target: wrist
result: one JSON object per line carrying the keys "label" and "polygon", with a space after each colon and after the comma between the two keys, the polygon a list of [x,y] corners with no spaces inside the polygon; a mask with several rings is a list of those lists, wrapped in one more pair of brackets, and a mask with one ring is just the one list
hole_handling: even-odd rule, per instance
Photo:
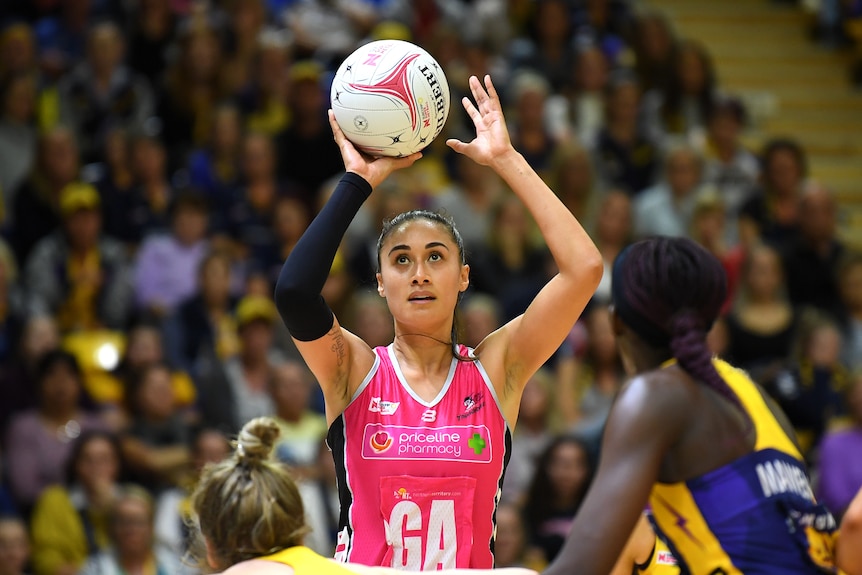
{"label": "wrist", "polygon": [[491,163],[491,166],[497,173],[501,175],[506,171],[517,167],[521,163],[525,162],[525,160],[521,153],[512,147],[502,153],[494,156]]}
{"label": "wrist", "polygon": [[350,185],[355,188],[367,198],[371,193],[374,187],[367,177],[354,171],[347,171],[342,178],[342,182]]}

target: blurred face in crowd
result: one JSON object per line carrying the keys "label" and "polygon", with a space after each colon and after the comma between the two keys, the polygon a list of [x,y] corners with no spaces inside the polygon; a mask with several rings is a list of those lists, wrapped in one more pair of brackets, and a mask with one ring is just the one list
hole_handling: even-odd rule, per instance
{"label": "blurred face in crowd", "polygon": [[601,242],[613,245],[622,245],[631,235],[632,220],[631,209],[631,201],[628,195],[619,191],[611,191],[605,196],[599,211],[597,223],[597,237]]}
{"label": "blurred face in crowd", "polygon": [[302,366],[296,362],[285,362],[273,368],[273,376],[271,382],[271,395],[278,408],[279,413],[293,420],[299,419],[303,412],[308,409],[311,397],[312,385],[309,377]]}
{"label": "blurred face in crowd", "polygon": [[707,246],[711,246],[720,241],[724,234],[726,217],[723,209],[719,207],[714,207],[695,214],[692,224],[693,231],[692,234],[693,238],[700,243]]}
{"label": "blurred face in crowd", "polygon": [[499,207],[494,223],[495,225],[495,233],[502,236],[506,236],[526,242],[529,229],[528,218],[525,206],[516,198],[510,197],[505,199]]}
{"label": "blurred face in crowd", "polygon": [[317,80],[305,79],[292,84],[291,97],[295,112],[299,116],[307,115],[313,117],[319,115],[323,108],[324,102],[323,93]]}
{"label": "blurred face in crowd", "polygon": [[245,139],[243,144],[242,159],[243,172],[246,179],[250,181],[257,181],[269,178],[273,176],[275,172],[275,158],[273,144],[269,136],[262,134],[249,134]]}
{"label": "blurred face in crowd", "polygon": [[115,129],[107,133],[105,140],[105,160],[112,170],[128,169],[130,158],[129,141],[127,135],[123,130]]}
{"label": "blurred face in crowd", "polygon": [[208,30],[200,30],[192,33],[191,37],[186,40],[186,46],[184,62],[185,72],[189,74],[191,82],[208,82],[218,73],[219,53],[217,39],[214,33]]}
{"label": "blurred face in crowd", "polygon": [[828,242],[836,238],[836,205],[833,197],[826,189],[819,187],[807,190],[802,197],[799,224],[800,230],[805,238],[812,242]]}
{"label": "blurred face in crowd", "polygon": [[847,265],[843,270],[839,278],[839,287],[842,300],[846,307],[851,311],[857,313],[862,310],[862,260]]}
{"label": "blurred face in crowd", "polygon": [[517,508],[512,505],[500,505],[496,512],[495,566],[498,568],[519,566],[526,542],[526,535],[523,521]]}
{"label": "blurred face in crowd", "polygon": [[205,210],[196,206],[186,205],[181,205],[177,209],[174,215],[173,222],[174,235],[181,244],[188,246],[193,245],[202,240],[206,237],[208,225],[208,216]]}
{"label": "blurred face in crowd", "polygon": [[639,31],[641,43],[645,56],[650,60],[654,62],[660,62],[669,56],[673,44],[673,40],[665,23],[658,16],[647,16],[641,20],[639,27]]}
{"label": "blurred face in crowd", "polygon": [[589,474],[589,467],[588,456],[582,447],[577,442],[567,441],[559,444],[554,451],[549,461],[547,470],[550,481],[555,493],[563,497],[570,497],[580,493]]}
{"label": "blurred face in crowd", "polygon": [[57,362],[45,375],[41,383],[41,404],[45,409],[57,413],[66,413],[74,411],[77,407],[81,392],[81,384],[77,374],[64,362]]}
{"label": "blurred face in crowd", "polygon": [[124,556],[139,558],[153,548],[153,524],[152,509],[150,503],[138,496],[124,496],[115,504],[113,522],[113,531],[115,546],[121,561]]}
{"label": "blurred face in crowd", "polygon": [[542,2],[538,3],[536,19],[536,27],[541,40],[553,43],[565,40],[569,30],[570,15],[566,2],[558,0],[547,0]]}
{"label": "blurred face in crowd", "polygon": [[27,123],[32,119],[35,108],[36,96],[36,91],[35,84],[32,77],[28,75],[20,75],[11,80],[2,103],[3,107],[3,115],[7,118],[19,123]]}
{"label": "blurred face in crowd", "polygon": [[195,468],[199,471],[208,463],[217,463],[223,460],[229,456],[231,451],[229,442],[225,435],[216,430],[210,429],[201,432],[197,437],[195,442],[194,463]]}
{"label": "blurred face in crowd", "polygon": [[74,180],[78,172],[78,152],[71,132],[65,129],[57,128],[48,133],[44,138],[42,144],[41,163],[44,168],[45,175],[57,186],[61,186]]}
{"label": "blurred face in crowd", "polygon": [[155,421],[163,421],[168,419],[173,415],[175,407],[175,398],[172,381],[172,375],[165,365],[146,367],[146,371],[135,398],[139,412],[147,419]]}
{"label": "blurred face in crowd", "polygon": [[701,173],[701,164],[699,158],[692,150],[682,149],[674,152],[667,160],[667,178],[672,194],[676,197],[682,197],[686,196],[696,188],[700,181]]}
{"label": "blurred face in crowd", "polygon": [[29,539],[25,525],[22,521],[12,518],[0,518],[0,574],[8,573],[16,575],[23,572],[30,553]]}
{"label": "blurred face in crowd", "polygon": [[576,149],[566,156],[565,160],[561,162],[557,173],[558,179],[556,191],[563,201],[581,199],[592,191],[593,171],[588,152],[582,149]]}
{"label": "blurred face in crowd", "polygon": [[496,310],[490,302],[484,303],[471,300],[466,305],[462,306],[463,321],[464,329],[464,344],[475,348],[488,335],[500,327],[500,324]]}
{"label": "blurred face in crowd", "polygon": [[577,68],[577,83],[580,91],[588,93],[599,93],[604,89],[608,79],[608,67],[607,60],[599,49],[594,46],[584,50],[579,54]]}
{"label": "blurred face in crowd", "polygon": [[239,145],[241,132],[240,117],[238,110],[234,107],[230,106],[221,106],[216,110],[213,125],[213,144],[215,151],[219,154],[234,154]]}
{"label": "blurred face in crowd", "polygon": [[709,131],[711,139],[718,148],[731,150],[736,148],[742,127],[741,123],[733,111],[725,110],[721,110],[712,117],[709,124]]}
{"label": "blurred face in crowd", "polygon": [[587,317],[587,327],[589,334],[588,340],[592,357],[594,362],[599,365],[607,365],[615,363],[619,359],[610,313],[607,307],[602,306],[591,311]]}
{"label": "blurred face in crowd", "polygon": [[773,152],[767,160],[764,174],[772,191],[780,195],[794,195],[799,191],[803,178],[802,166],[800,166],[794,153],[787,149],[783,149],[779,148]]}
{"label": "blurred face in crowd", "polygon": [[284,198],[279,200],[276,206],[274,218],[274,223],[276,234],[281,241],[293,243],[297,241],[309,224],[309,219],[308,211],[303,203],[294,198]]}
{"label": "blurred face in crowd", "polygon": [[123,57],[123,44],[121,36],[115,25],[106,23],[97,25],[91,32],[88,41],[88,56],[90,65],[98,76],[109,76],[121,62]]}
{"label": "blurred face in crowd", "polygon": [[522,129],[544,130],[544,115],[546,96],[541,89],[527,88],[520,96],[517,102],[517,120]]}
{"label": "blurred face in crowd", "polygon": [[760,300],[770,300],[776,297],[782,285],[783,277],[780,260],[776,251],[766,246],[759,246],[750,253],[745,281],[750,294],[754,298]]}
{"label": "blurred face in crowd", "polygon": [[49,316],[36,316],[28,320],[24,328],[21,344],[22,348],[22,355],[29,360],[34,360],[47,352],[55,349],[59,346],[60,338],[58,328],[55,320]]}
{"label": "blurred face in crowd", "polygon": [[162,144],[155,139],[147,138],[142,138],[135,142],[133,150],[133,161],[137,177],[144,183],[160,182],[164,180],[166,172],[166,153]]}
{"label": "blurred face in crowd", "polygon": [[378,296],[362,297],[356,304],[355,313],[355,331],[357,335],[372,346],[388,345],[394,338],[394,324],[385,300],[381,300]]}
{"label": "blurred face in crowd", "polygon": [[547,388],[540,379],[534,375],[528,382],[524,389],[520,403],[520,408],[519,417],[524,419],[525,421],[544,422],[549,410],[549,396]]}
{"label": "blurred face in crowd", "polygon": [[694,46],[688,45],[681,49],[677,63],[677,73],[679,74],[680,84],[684,93],[691,95],[695,95],[699,94],[706,88],[707,76],[707,64],[702,53]]}
{"label": "blurred face in crowd", "polygon": [[625,125],[631,125],[636,124],[638,118],[639,98],[639,90],[636,84],[632,82],[624,82],[612,89],[608,99],[608,116],[610,120],[621,123]]}
{"label": "blurred face in crowd", "polygon": [[268,352],[272,345],[273,337],[273,327],[271,321],[264,319],[255,319],[243,325],[239,329],[239,334],[241,343],[242,353],[243,357],[261,359],[266,357]]}
{"label": "blurred face in crowd", "polygon": [[103,485],[115,483],[118,479],[120,466],[119,456],[113,443],[103,436],[96,435],[91,437],[81,449],[75,465],[75,474],[77,482],[87,490],[91,490]]}
{"label": "blurred face in crowd", "polygon": [[72,213],[67,215],[64,223],[67,233],[67,238],[73,249],[80,251],[84,251],[92,249],[97,246],[101,230],[101,214],[98,209],[92,208],[77,209]]}
{"label": "blurred face in crowd", "polygon": [[840,360],[842,341],[841,333],[834,325],[828,324],[816,327],[810,337],[807,353],[809,358],[814,366],[829,368],[835,366]]}
{"label": "blurred face in crowd", "polygon": [[156,328],[149,326],[138,326],[132,330],[129,335],[126,356],[127,360],[131,367],[136,368],[158,362],[163,359],[163,350],[160,332]]}
{"label": "blurred face in crowd", "polygon": [[226,305],[229,296],[230,282],[230,270],[228,261],[223,257],[214,257],[206,259],[202,267],[199,285],[200,285],[204,300],[209,304],[222,305]]}

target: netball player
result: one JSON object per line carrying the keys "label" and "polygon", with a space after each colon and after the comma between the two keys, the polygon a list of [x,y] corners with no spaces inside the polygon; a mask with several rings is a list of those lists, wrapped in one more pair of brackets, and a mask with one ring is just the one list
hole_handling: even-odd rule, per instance
{"label": "netball player", "polygon": [[[395,569],[348,564],[344,565],[318,555],[301,543],[307,531],[302,501],[296,486],[285,467],[271,458],[272,450],[279,433],[279,426],[270,418],[257,418],[247,423],[239,433],[234,455],[218,463],[206,465],[191,499],[194,519],[192,523],[193,553],[203,571],[224,570],[225,575],[347,575],[355,573],[374,575],[395,574]],[[493,575],[490,570],[451,570],[443,572],[448,575]],[[503,569],[492,571],[503,575],[536,575],[533,571],[525,569]]]}
{"label": "netball player", "polygon": [[631,245],[616,258],[612,274],[613,323],[626,368],[634,377],[624,385],[609,415],[597,474],[560,554],[545,572],[551,575],[574,572],[592,574],[609,572],[648,501],[660,530],[665,535],[683,573],[784,575],[834,572],[833,541],[835,522],[826,509],[814,501],[802,456],[792,440],[789,424],[745,373],[711,356],[705,338],[725,299],[725,276],[719,261],[691,240],[679,238],[653,238]]}
{"label": "netball player", "polygon": [[401,159],[367,157],[357,152],[330,115],[331,126],[348,172],[285,262],[274,294],[281,316],[322,389],[330,428],[328,439],[337,469],[341,508],[336,559],[372,565],[386,565],[414,571],[458,567],[491,568],[493,564],[493,519],[523,388],[532,375],[560,345],[598,284],[603,269],[600,254],[582,227],[511,144],[498,96],[488,75],[483,86],[476,77],[469,78],[475,105],[466,98],[462,103],[475,124],[476,136],[471,142],[448,140],[449,147],[480,164],[490,166],[525,204],[543,234],[559,271],[541,290],[524,313],[490,335],[473,350],[458,344],[454,319],[457,302],[470,283],[462,239],[449,218],[420,210],[400,214],[385,224],[378,242],[377,292],[386,300],[394,321],[395,338],[391,345],[374,349],[341,326],[319,294],[344,232],[364,200],[393,170],[411,165],[420,154]]}

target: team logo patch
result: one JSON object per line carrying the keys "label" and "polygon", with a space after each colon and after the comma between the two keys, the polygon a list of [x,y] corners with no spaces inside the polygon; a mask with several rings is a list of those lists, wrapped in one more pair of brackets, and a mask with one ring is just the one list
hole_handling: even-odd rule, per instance
{"label": "team logo patch", "polygon": [[395,402],[383,400],[379,397],[372,397],[367,411],[378,413],[382,415],[392,415],[396,412],[400,405],[400,402]]}
{"label": "team logo patch", "polygon": [[386,431],[380,431],[373,434],[370,439],[369,444],[376,454],[383,453],[390,449],[393,443],[392,439]]}
{"label": "team logo patch", "polygon": [[466,396],[463,400],[465,411],[457,416],[457,420],[461,420],[476,413],[482,409],[485,405],[484,394],[483,392],[479,392]]}

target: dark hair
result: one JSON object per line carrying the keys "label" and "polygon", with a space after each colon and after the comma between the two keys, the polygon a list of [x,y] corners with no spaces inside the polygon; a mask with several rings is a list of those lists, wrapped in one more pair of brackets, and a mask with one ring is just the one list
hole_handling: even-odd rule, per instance
{"label": "dark hair", "polygon": [[713,107],[717,83],[714,64],[711,56],[707,49],[701,42],[690,39],[681,40],[675,47],[672,58],[673,66],[668,79],[668,84],[665,90],[666,99],[662,106],[662,117],[666,124],[681,121],[683,110],[682,80],[679,71],[679,67],[683,54],[690,51],[697,56],[704,69],[704,84],[700,93],[696,95],[696,105],[703,119],[707,118]]}
{"label": "dark hair", "polygon": [[612,294],[616,315],[647,344],[657,348],[667,348],[683,370],[715,390],[738,406],[739,400],[716,370],[706,340],[707,333],[719,315],[726,296],[726,275],[718,259],[690,238],[655,237],[637,242],[622,251],[614,263],[612,279]]}
{"label": "dark hair", "polygon": [[124,479],[125,464],[121,447],[118,437],[113,433],[103,430],[89,430],[84,432],[75,440],[70,453],[66,461],[65,477],[67,486],[71,486],[77,481],[76,470],[78,462],[81,457],[84,450],[89,443],[96,440],[104,440],[109,443],[117,459],[118,465],[118,472],[116,482],[120,482]]}
{"label": "dark hair", "polygon": [[43,380],[59,366],[63,366],[72,372],[81,385],[83,384],[82,380],[83,374],[78,361],[74,355],[62,349],[55,349],[49,351],[42,355],[37,364],[35,374],[38,385],[41,388]]}
{"label": "dark hair", "polygon": [[135,417],[141,416],[141,412],[137,397],[140,391],[144,386],[151,373],[158,370],[166,371],[170,376],[172,373],[170,366],[165,362],[157,361],[130,370],[126,380],[126,388],[124,392],[124,400],[125,406],[129,414]]}
{"label": "dark hair", "polygon": [[542,522],[554,514],[558,496],[553,487],[548,470],[551,460],[560,447],[567,445],[574,445],[581,449],[585,457],[588,469],[587,474],[580,488],[575,508],[571,512],[576,513],[592,481],[595,470],[595,463],[589,443],[582,438],[572,435],[559,435],[554,438],[538,456],[532,479],[528,489],[524,509],[524,517],[529,532],[537,533]]}
{"label": "dark hair", "polygon": [[[384,242],[391,232],[402,224],[419,220],[425,220],[440,226],[447,232],[458,248],[459,260],[462,265],[466,263],[466,255],[463,240],[451,217],[442,213],[428,210],[418,209],[401,213],[388,220],[384,221],[377,243],[377,271],[381,269],[381,254]],[[457,315],[453,312],[453,322],[450,343],[453,357],[461,361],[471,361],[475,359],[461,354],[458,350],[458,334]],[[458,302],[460,301],[463,293],[459,295]]]}
{"label": "dark hair", "polygon": [[761,168],[768,179],[768,169],[775,155],[780,152],[785,151],[790,153],[799,167],[801,176],[806,177],[808,172],[807,157],[805,152],[801,145],[795,140],[787,137],[777,137],[767,141],[762,150],[760,156]]}

